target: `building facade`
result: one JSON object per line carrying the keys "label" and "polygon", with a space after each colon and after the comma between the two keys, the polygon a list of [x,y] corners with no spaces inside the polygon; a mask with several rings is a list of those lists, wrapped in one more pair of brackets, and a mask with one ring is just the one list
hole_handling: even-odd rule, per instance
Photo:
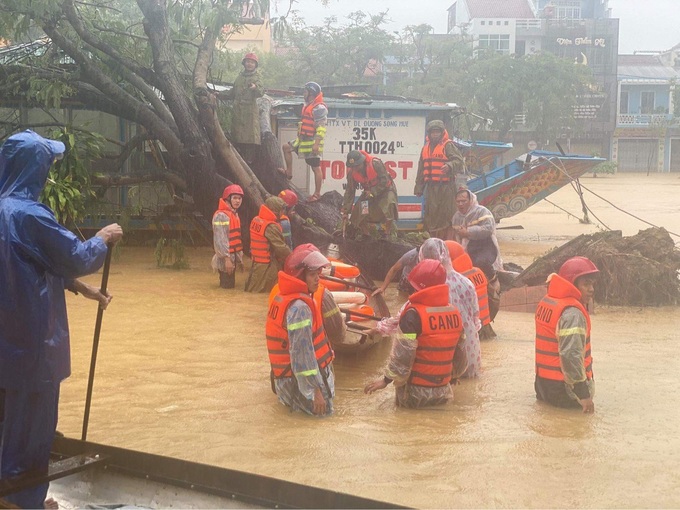
{"label": "building facade", "polygon": [[[612,135],[616,126],[618,34],[619,29],[618,19],[611,18],[608,0],[456,0],[448,10],[448,33],[464,33],[471,34],[475,50],[490,49],[506,55],[522,56],[546,52],[588,67],[592,70],[595,85],[590,90],[579,97],[579,103],[573,112],[578,125],[573,131],[567,130],[560,134],[564,145],[569,146],[573,152],[610,156]],[[529,129],[522,126],[523,112],[517,112],[518,131]]]}
{"label": "building facade", "polygon": [[613,136],[612,151],[612,159],[617,162],[619,172],[680,172],[680,119],[673,114],[676,109],[673,99],[673,92],[680,79],[680,69],[665,65],[659,56],[651,55],[620,55],[618,73],[618,111],[616,129]]}

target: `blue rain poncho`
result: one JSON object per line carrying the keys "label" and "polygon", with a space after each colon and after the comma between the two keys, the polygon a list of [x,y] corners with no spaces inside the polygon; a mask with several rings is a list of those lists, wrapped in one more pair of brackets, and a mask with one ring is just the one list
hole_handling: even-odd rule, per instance
{"label": "blue rain poncho", "polygon": [[76,278],[96,271],[103,265],[107,249],[103,240],[97,236],[83,243],[72,233],[58,223],[53,212],[37,200],[45,184],[50,167],[57,155],[64,152],[64,144],[46,139],[28,130],[10,137],[0,148],[0,290],[0,388],[38,391],[54,386],[70,375],[70,348],[64,289]]}

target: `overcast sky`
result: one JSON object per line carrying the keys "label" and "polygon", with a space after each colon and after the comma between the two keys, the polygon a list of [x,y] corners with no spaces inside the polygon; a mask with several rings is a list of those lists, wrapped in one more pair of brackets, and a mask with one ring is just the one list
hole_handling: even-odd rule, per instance
{"label": "overcast sky", "polygon": [[[620,18],[620,34],[619,53],[631,53],[636,50],[666,50],[680,43],[680,0],[610,0],[609,5],[612,9],[614,18]],[[390,31],[400,31],[405,25],[427,23],[434,27],[436,33],[444,33],[446,29],[447,9],[455,0],[424,0],[418,3],[411,0],[329,0],[329,7],[324,7],[321,0],[296,0],[294,7],[309,24],[321,24],[326,17],[335,15],[341,23],[346,14],[359,10],[373,14],[389,9],[389,16],[393,21],[385,28]],[[281,9],[287,10],[289,0],[275,0],[272,4],[279,9],[279,13],[272,13],[273,16],[281,15]]]}

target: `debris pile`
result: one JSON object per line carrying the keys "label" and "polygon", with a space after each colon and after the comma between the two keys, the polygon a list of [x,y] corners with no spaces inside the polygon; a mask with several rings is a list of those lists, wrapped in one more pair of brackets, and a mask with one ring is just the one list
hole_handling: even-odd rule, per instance
{"label": "debris pile", "polygon": [[680,253],[667,231],[662,228],[649,228],[629,237],[623,237],[620,230],[580,236],[553,250],[537,260],[514,279],[514,287],[543,284],[549,274],[557,271],[566,260],[574,256],[585,256],[592,260],[601,271],[596,288],[595,301],[611,305],[643,306],[679,305],[680,301]]}

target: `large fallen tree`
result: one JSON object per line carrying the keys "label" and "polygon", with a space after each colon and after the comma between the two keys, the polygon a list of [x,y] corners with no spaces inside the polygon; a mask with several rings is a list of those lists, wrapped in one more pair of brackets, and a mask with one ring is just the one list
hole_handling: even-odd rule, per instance
{"label": "large fallen tree", "polygon": [[159,171],[172,173],[178,179],[171,179],[179,188],[193,199],[196,209],[209,219],[226,184],[237,181],[247,192],[250,206],[256,210],[269,193],[226,137],[216,115],[217,105],[215,96],[209,84],[212,74],[221,70],[211,68],[217,60],[216,44],[243,21],[240,16],[251,2],[240,0],[226,2],[207,0],[188,2],[170,2],[163,0],[111,0],[106,2],[48,1],[17,0],[6,5],[0,10],[0,33],[16,42],[34,40],[42,31],[48,38],[45,43],[3,65],[0,75],[0,90],[3,96],[22,97],[28,105],[42,99],[55,105],[70,97],[89,109],[102,111],[133,122],[142,128],[145,137],[159,141],[164,148],[165,166]]}
{"label": "large fallen tree", "polygon": [[537,260],[515,278],[513,286],[536,285],[544,283],[550,273],[557,272],[562,264],[568,259],[574,256],[585,256],[592,260],[601,271],[596,288],[596,301],[612,305],[655,306],[666,305],[677,305],[680,301],[680,253],[667,231],[662,228],[649,228],[629,237],[623,237],[621,231],[611,231],[589,235],[582,235],[551,251]]}

